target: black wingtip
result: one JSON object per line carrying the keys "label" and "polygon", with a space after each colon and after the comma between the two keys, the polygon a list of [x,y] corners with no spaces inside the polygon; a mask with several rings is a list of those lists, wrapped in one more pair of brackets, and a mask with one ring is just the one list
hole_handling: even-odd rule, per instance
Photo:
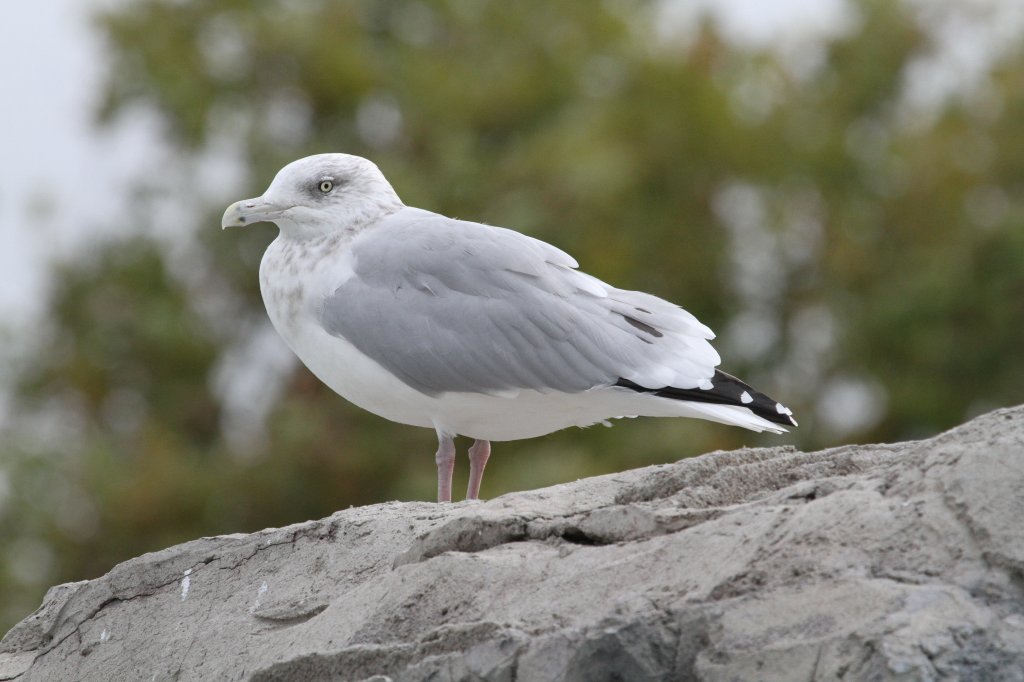
{"label": "black wingtip", "polygon": [[689,401],[739,406],[748,408],[756,415],[770,422],[786,426],[799,426],[790,409],[768,396],[759,392],[735,377],[717,369],[707,388],[696,388],[684,389],[672,387],[654,388],[647,388],[621,377],[614,385],[639,392],[650,393],[660,397]]}

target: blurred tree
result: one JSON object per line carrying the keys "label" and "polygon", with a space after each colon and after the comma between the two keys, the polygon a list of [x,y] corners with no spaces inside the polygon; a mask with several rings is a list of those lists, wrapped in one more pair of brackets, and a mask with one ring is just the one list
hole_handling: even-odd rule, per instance
{"label": "blurred tree", "polygon": [[[110,8],[97,22],[112,50],[102,117],[109,122],[139,106],[157,113],[183,163],[149,179],[140,198],[169,196],[202,212],[197,226],[186,216],[174,250],[142,237],[100,245],[90,257],[58,268],[47,336],[34,343],[13,395],[18,424],[5,441],[0,482],[0,542],[9,549],[0,565],[1,627],[24,615],[52,582],[93,577],[123,558],[203,534],[249,530],[322,516],[343,505],[433,497],[433,433],[386,423],[345,403],[300,368],[280,362],[280,345],[269,341],[255,273],[273,229],[260,226],[225,234],[214,228],[224,204],[261,192],[279,166],[308,153],[343,150],[375,159],[408,204],[525,231],[567,249],[594,275],[678,301],[720,332],[726,367],[793,405],[803,426],[783,440],[686,420],[649,420],[497,446],[484,486],[485,496],[746,444],[791,442],[807,448],[854,440],[893,440],[933,433],[984,409],[1021,401],[1024,312],[1024,67],[1017,52],[1006,56],[988,81],[924,113],[906,103],[908,68],[933,46],[907,5],[876,0],[857,4],[855,29],[823,46],[818,65],[796,67],[776,55],[727,45],[708,24],[685,40],[661,23],[660,4],[370,0],[324,3],[142,0]],[[190,173],[196,158],[235,157],[248,174],[242,193],[215,197]]]}

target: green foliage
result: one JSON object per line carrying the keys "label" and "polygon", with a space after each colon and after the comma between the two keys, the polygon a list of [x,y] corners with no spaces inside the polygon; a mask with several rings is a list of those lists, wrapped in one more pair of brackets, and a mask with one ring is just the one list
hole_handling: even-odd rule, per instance
{"label": "green foliage", "polygon": [[[1002,61],[989,84],[921,121],[902,101],[907,67],[928,41],[902,3],[862,2],[858,30],[825,46],[822,68],[795,76],[776,56],[728,46],[706,25],[684,46],[654,36],[651,4],[449,1],[242,2],[238,0],[141,0],[108,10],[96,23],[112,48],[102,118],[109,122],[140,105],[158,113],[182,159],[223,146],[237,151],[251,171],[247,196],[259,194],[282,164],[309,153],[341,150],[375,159],[408,204],[528,232],[572,252],[587,271],[621,286],[648,290],[684,305],[719,332],[726,368],[792,405],[802,427],[781,440],[686,420],[633,421],[496,446],[482,490],[486,496],[747,444],[786,443],[816,447],[854,440],[892,440],[932,433],[983,409],[1021,401],[1024,313],[1024,68],[1017,54]],[[216,385],[225,362],[265,324],[255,271],[272,229],[264,226],[223,234],[216,227],[222,207],[240,195],[207,204],[194,237],[204,257],[176,270],[166,248],[141,237],[98,245],[93,255],[57,268],[47,336],[36,341],[18,377],[13,404],[19,421],[0,451],[0,540],[13,558],[0,562],[1,627],[24,615],[51,582],[95,577],[121,559],[204,534],[253,530],[323,516],[342,506],[394,499],[432,499],[434,434],[385,422],[344,403],[300,367],[290,374],[265,420],[264,437],[244,447],[225,437],[225,406]],[[870,387],[878,416],[844,425],[835,386]]]}

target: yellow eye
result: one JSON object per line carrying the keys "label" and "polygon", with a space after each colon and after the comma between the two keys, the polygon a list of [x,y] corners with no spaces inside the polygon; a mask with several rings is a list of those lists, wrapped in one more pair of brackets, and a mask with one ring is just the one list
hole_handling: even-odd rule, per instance
{"label": "yellow eye", "polygon": [[325,194],[330,192],[333,188],[333,182],[329,180],[322,180],[319,184],[319,190]]}

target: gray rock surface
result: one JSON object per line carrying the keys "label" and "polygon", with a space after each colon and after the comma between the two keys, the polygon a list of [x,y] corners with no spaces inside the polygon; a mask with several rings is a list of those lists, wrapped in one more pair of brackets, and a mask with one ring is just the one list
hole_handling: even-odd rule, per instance
{"label": "gray rock surface", "polygon": [[789,448],[743,449],[501,497],[481,504],[389,503],[341,511],[326,519],[255,533],[201,539],[127,561],[99,579],[58,586],[49,591],[41,608],[10,631],[0,644],[0,680],[49,680],[425,680],[580,681],[841,679],[846,680],[1024,680],[1024,407],[996,411],[929,440],[891,445],[849,446],[807,454]]}

